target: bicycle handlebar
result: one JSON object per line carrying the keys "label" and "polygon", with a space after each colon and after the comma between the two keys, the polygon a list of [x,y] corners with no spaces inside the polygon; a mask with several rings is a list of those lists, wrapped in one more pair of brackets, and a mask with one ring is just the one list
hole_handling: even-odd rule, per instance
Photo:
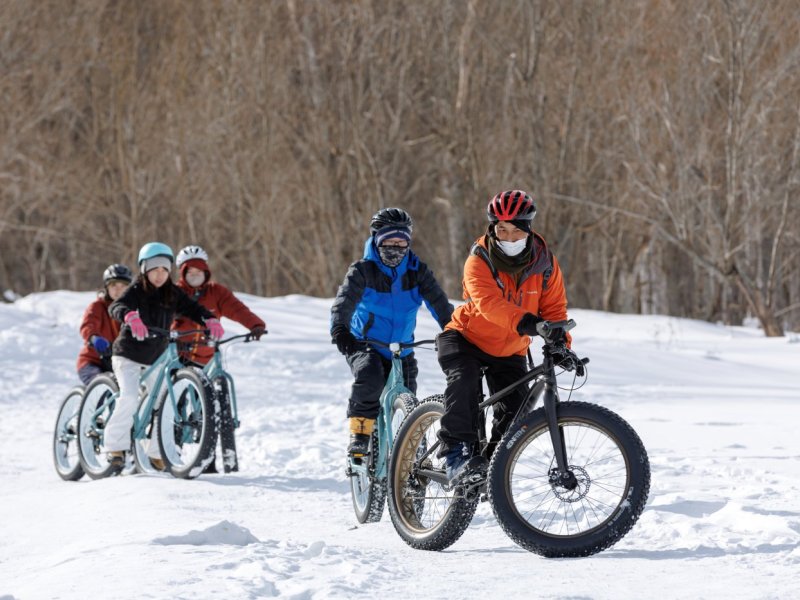
{"label": "bicycle handlebar", "polygon": [[[171,340],[175,340],[197,334],[208,335],[208,329],[174,330],[164,329],[156,326],[152,326],[148,328],[148,337],[167,337]],[[255,341],[252,333],[248,332],[249,333],[236,335],[223,340],[211,341],[215,345],[220,346],[226,343],[240,339],[244,339],[245,343]],[[264,334],[268,333],[265,329]]]}
{"label": "bicycle handlebar", "polygon": [[572,329],[576,326],[576,322],[572,319],[560,321],[541,321],[536,326],[537,331],[541,337],[547,339],[553,330],[561,329],[566,332]]}
{"label": "bicycle handlebar", "polygon": [[[398,351],[404,349],[418,347],[427,344],[435,343],[435,340],[422,340],[411,343],[394,342],[388,343],[378,340],[368,338],[363,340],[356,340],[357,343],[362,344],[367,344],[388,349],[394,351]],[[398,348],[395,350],[395,346]]]}

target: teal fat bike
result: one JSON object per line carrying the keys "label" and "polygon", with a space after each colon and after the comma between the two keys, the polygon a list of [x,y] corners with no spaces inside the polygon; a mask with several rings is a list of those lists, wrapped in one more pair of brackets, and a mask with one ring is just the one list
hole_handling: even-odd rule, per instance
{"label": "teal fat bike", "polygon": [[[205,331],[199,330],[176,332],[151,327],[148,334],[168,338],[168,346],[154,363],[144,368],[140,377],[140,401],[132,429],[132,454],[136,470],[145,473],[157,472],[148,455],[152,444],[157,443],[160,457],[169,473],[178,478],[194,478],[202,472],[214,439],[212,392],[208,381],[202,373],[181,363],[177,350],[177,343],[181,337]],[[103,374],[94,378],[84,392],[77,418],[77,444],[81,468],[93,479],[100,479],[115,473],[103,449],[104,426],[113,412],[119,389],[114,376]]]}
{"label": "teal fat bike", "polygon": [[424,340],[412,343],[385,343],[378,340],[366,339],[360,343],[389,349],[392,354],[391,369],[379,399],[380,407],[371,439],[368,454],[362,458],[348,457],[346,474],[349,478],[353,505],[358,523],[380,522],[386,502],[388,463],[395,434],[403,420],[417,405],[417,398],[404,384],[402,361],[400,355],[403,350],[434,343],[434,340]]}
{"label": "teal fat bike", "polygon": [[[620,540],[635,524],[646,504],[650,483],[650,468],[646,449],[634,429],[620,416],[602,406],[585,402],[559,401],[555,366],[570,351],[555,341],[554,331],[573,329],[575,322],[541,322],[536,327],[544,341],[543,362],[512,384],[484,399],[482,391],[476,401],[479,412],[476,453],[490,460],[487,471],[484,461],[476,460],[475,465],[483,465],[454,482],[447,480],[444,459],[438,457],[440,420],[444,412],[443,395],[423,399],[397,430],[388,479],[389,512],[396,531],[407,544],[418,549],[443,550],[457,541],[469,525],[480,500],[487,499],[501,528],[519,546],[546,557],[581,557],[600,552]],[[486,437],[487,412],[492,405],[520,387],[526,392],[522,405],[496,445]]]}
{"label": "teal fat bike", "polygon": [[188,361],[185,363],[200,371],[204,380],[208,381],[212,392],[213,418],[214,429],[213,438],[209,446],[209,455],[203,462],[209,464],[215,460],[215,452],[218,438],[221,450],[222,464],[225,473],[239,471],[238,455],[236,450],[235,431],[240,426],[234,381],[232,376],[225,370],[223,362],[222,347],[228,343],[241,340],[245,343],[257,341],[251,333],[231,336],[226,339],[217,341],[209,340],[197,343],[207,344],[214,348],[214,353],[208,363],[204,365]]}

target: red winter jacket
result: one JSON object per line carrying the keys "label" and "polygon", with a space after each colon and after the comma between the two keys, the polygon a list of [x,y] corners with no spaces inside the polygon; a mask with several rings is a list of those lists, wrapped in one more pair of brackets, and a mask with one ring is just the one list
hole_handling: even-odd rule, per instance
{"label": "red winter jacket", "polygon": [[[191,287],[183,278],[185,271],[182,271],[178,286],[192,298],[214,314],[216,318],[226,317],[239,323],[249,329],[256,327],[266,328],[264,321],[248,309],[246,305],[236,298],[232,292],[224,285],[209,280],[210,272],[206,270],[206,283],[198,288]],[[191,351],[182,353],[184,357],[194,362],[205,365],[213,355],[213,348],[203,345],[195,345]],[[204,327],[184,317],[179,317],[173,322],[172,329],[183,331]],[[194,336],[182,338],[183,342],[192,342],[201,339],[201,333]]]}
{"label": "red winter jacket", "polygon": [[89,342],[90,336],[99,335],[108,340],[110,345],[115,340],[119,333],[121,324],[109,315],[108,308],[111,303],[102,296],[99,297],[87,307],[84,313],[80,327],[80,333],[85,343],[82,347],[77,359],[77,371],[89,364],[94,364],[110,371],[110,361],[103,359]]}

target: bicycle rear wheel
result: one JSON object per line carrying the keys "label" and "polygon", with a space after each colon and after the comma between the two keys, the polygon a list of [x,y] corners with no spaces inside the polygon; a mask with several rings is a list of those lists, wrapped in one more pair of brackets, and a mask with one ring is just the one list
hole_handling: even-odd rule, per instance
{"label": "bicycle rear wheel", "polygon": [[81,385],[73,388],[62,401],[55,424],[53,438],[53,455],[55,467],[58,474],[64,481],[76,481],[83,477],[84,471],[81,465],[78,444],[78,417],[85,387]]}
{"label": "bicycle rear wheel", "polygon": [[[366,523],[379,522],[382,517],[387,492],[386,479],[375,479],[377,451],[379,441],[376,428],[371,438],[370,451],[363,468],[351,465],[350,476],[351,493],[355,515],[359,523]],[[413,395],[404,393],[396,396],[393,402],[391,415],[389,421],[393,439],[405,417],[415,408],[416,399]]]}
{"label": "bicycle rear wheel", "polygon": [[462,487],[452,489],[424,475],[421,471],[439,472],[443,477],[445,469],[444,460],[436,457],[436,451],[429,452],[438,441],[437,434],[440,428],[440,420],[444,410],[442,394],[421,401],[418,406],[408,416],[398,431],[391,457],[388,481],[388,502],[390,515],[394,526],[401,538],[414,549],[442,550],[456,542],[468,527],[474,515],[479,499],[478,494],[466,494]]}
{"label": "bicycle rear wheel", "polygon": [[174,395],[174,400],[170,397],[169,390],[165,389],[161,396],[153,427],[157,436],[161,455],[169,471],[173,476],[181,478],[193,478],[199,475],[209,460],[210,444],[214,442],[213,411],[210,401],[212,392],[206,381],[193,369],[185,368],[177,371],[173,377],[171,383]]}
{"label": "bicycle rear wheel", "polygon": [[83,470],[93,479],[101,479],[113,474],[114,468],[109,464],[106,454],[102,449],[105,423],[107,423],[113,411],[114,404],[111,397],[118,392],[118,387],[115,379],[108,375],[101,374],[93,379],[90,384],[85,390],[78,415],[77,428],[77,437],[80,463]]}
{"label": "bicycle rear wheel", "polygon": [[509,537],[527,550],[548,557],[569,557],[588,556],[606,549],[622,538],[633,526],[644,508],[649,491],[650,471],[647,453],[638,435],[622,418],[604,407],[582,402],[566,402],[558,405],[558,424],[563,434],[569,468],[576,480],[565,486],[558,475],[550,435],[543,408],[537,409],[507,431],[495,450],[490,466],[488,495],[498,522]]}

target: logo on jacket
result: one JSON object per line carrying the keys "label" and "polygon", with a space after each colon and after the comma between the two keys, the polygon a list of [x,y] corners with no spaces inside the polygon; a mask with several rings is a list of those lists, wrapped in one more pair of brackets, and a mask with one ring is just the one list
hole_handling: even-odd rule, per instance
{"label": "logo on jacket", "polygon": [[521,289],[518,294],[519,295],[515,295],[513,290],[508,290],[507,300],[511,303],[521,307],[523,299],[523,293]]}

